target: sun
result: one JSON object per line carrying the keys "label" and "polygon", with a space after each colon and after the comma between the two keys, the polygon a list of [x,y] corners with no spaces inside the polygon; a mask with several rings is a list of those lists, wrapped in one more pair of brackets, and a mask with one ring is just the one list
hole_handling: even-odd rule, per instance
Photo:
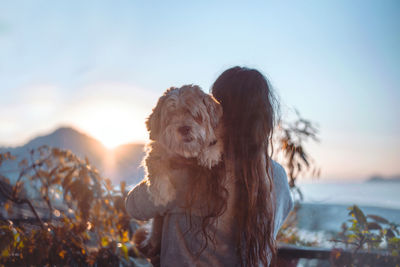
{"label": "sun", "polygon": [[120,145],[135,142],[145,142],[147,135],[145,124],[146,112],[120,101],[118,102],[108,100],[98,101],[87,103],[77,112],[75,121],[78,126],[103,144],[107,149],[113,149]]}
{"label": "sun", "polygon": [[97,134],[97,138],[106,148],[110,149],[114,149],[120,145],[125,144],[123,143],[128,143],[132,140],[124,140],[123,135],[122,137],[120,133],[119,135],[119,131],[108,129],[108,130],[101,132],[103,133]]}

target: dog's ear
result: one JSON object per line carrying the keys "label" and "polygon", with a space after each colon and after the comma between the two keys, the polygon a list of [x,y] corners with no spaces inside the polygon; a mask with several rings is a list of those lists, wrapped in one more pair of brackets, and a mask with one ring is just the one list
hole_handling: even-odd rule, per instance
{"label": "dog's ear", "polygon": [[163,95],[159,98],[157,103],[155,107],[153,108],[152,112],[145,122],[146,123],[146,127],[149,132],[149,136],[150,140],[156,140],[158,137],[160,133],[161,129],[161,119],[162,107],[164,104],[165,100],[170,92],[176,89],[175,87],[171,87],[165,91]]}
{"label": "dog's ear", "polygon": [[213,96],[206,94],[203,99],[203,101],[207,109],[207,111],[210,117],[210,122],[212,127],[215,128],[216,128],[221,118],[222,118],[223,112],[221,104],[216,100]]}
{"label": "dog's ear", "polygon": [[152,140],[156,140],[159,134],[161,126],[160,124],[161,116],[161,112],[160,103],[163,97],[161,97],[158,101],[158,102],[155,108],[153,108],[152,112],[148,118],[147,117],[146,124],[147,129],[149,132],[149,138]]}

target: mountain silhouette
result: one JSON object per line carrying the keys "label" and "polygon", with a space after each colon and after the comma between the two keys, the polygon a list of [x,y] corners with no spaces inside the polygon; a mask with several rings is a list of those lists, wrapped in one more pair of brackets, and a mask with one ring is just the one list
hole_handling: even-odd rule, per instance
{"label": "mountain silhouette", "polygon": [[[45,145],[62,149],[69,150],[83,159],[86,157],[89,159],[90,164],[97,168],[103,176],[111,179],[114,184],[118,184],[121,181],[126,181],[129,186],[138,183],[144,176],[144,170],[140,165],[144,155],[144,144],[134,144],[136,143],[122,145],[112,150],[107,149],[103,144],[94,138],[71,127],[62,127],[49,134],[37,137],[22,146],[16,147],[6,147],[0,148],[0,154],[9,151],[19,159],[29,156],[29,151]],[[17,169],[18,160],[7,162],[0,167],[0,173],[4,171]],[[17,174],[10,175],[8,172],[7,175],[12,180]]]}
{"label": "mountain silhouette", "polygon": [[387,176],[374,175],[370,177],[365,181],[368,182],[396,182],[396,183],[400,182],[400,175],[388,176]]}

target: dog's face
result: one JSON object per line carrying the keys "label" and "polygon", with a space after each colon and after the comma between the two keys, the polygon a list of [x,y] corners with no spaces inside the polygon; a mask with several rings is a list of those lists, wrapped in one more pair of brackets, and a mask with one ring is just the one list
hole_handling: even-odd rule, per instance
{"label": "dog's face", "polygon": [[203,92],[198,86],[191,85],[187,85],[180,88],[169,88],[158,101],[156,106],[146,122],[147,129],[150,133],[150,139],[160,143],[170,151],[186,158],[190,158],[197,157],[202,150],[216,141],[215,131],[222,116],[222,107],[213,97]]}

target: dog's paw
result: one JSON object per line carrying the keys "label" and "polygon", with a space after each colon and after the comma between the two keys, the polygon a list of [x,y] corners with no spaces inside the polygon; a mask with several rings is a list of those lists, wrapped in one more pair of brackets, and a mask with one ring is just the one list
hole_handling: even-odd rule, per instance
{"label": "dog's paw", "polygon": [[214,166],[215,166],[221,161],[222,157],[223,148],[222,147],[222,142],[219,142],[214,145],[208,147],[201,152],[198,158],[198,163],[199,165],[207,168],[210,169]]}
{"label": "dog's paw", "polygon": [[176,192],[174,187],[167,176],[163,176],[165,177],[157,177],[157,179],[153,179],[148,188],[149,191],[152,197],[153,202],[157,206],[165,206],[176,198]]}

